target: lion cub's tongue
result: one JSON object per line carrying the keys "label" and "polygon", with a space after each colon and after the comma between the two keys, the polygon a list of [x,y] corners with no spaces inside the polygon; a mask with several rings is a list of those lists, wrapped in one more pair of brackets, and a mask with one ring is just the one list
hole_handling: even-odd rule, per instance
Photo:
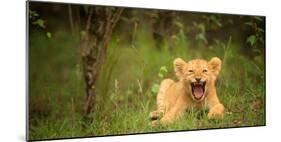
{"label": "lion cub's tongue", "polygon": [[203,95],[203,87],[200,85],[195,85],[194,88],[194,95],[196,99],[200,99]]}

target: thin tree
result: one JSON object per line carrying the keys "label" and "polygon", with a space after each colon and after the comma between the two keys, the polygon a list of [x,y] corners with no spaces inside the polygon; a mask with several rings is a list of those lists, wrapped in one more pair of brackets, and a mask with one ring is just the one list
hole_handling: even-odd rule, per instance
{"label": "thin tree", "polygon": [[81,33],[80,48],[80,52],[82,60],[82,64],[83,76],[85,82],[86,98],[86,102],[84,108],[84,118],[88,118],[88,115],[92,112],[95,103],[96,95],[95,91],[96,91],[95,85],[98,77],[100,73],[103,62],[106,56],[107,48],[112,32],[118,21],[123,11],[123,8],[98,7],[90,7],[87,17],[86,27]]}

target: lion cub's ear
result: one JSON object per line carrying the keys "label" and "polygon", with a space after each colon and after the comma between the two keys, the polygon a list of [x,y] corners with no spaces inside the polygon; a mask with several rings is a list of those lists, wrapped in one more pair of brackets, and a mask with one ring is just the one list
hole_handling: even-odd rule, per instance
{"label": "lion cub's ear", "polygon": [[217,76],[219,73],[221,69],[221,60],[217,57],[213,57],[208,63],[213,73]]}
{"label": "lion cub's ear", "polygon": [[186,63],[185,61],[180,58],[176,58],[173,63],[174,65],[174,69],[177,77],[180,78],[183,74],[183,70]]}

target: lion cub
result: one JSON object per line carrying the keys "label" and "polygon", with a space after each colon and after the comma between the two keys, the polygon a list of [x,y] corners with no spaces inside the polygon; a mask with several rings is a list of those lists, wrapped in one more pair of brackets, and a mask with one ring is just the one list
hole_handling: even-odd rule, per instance
{"label": "lion cub", "polygon": [[156,119],[160,119],[160,124],[167,124],[172,122],[178,118],[184,113],[186,109],[191,108],[196,108],[200,109],[206,106],[209,109],[208,116],[209,119],[217,117],[219,118],[223,118],[224,112],[224,106],[220,102],[218,98],[216,93],[215,82],[218,75],[221,69],[221,60],[217,57],[213,57],[210,61],[200,60],[202,59],[197,59],[186,62],[180,58],[174,59],[174,67],[175,73],[179,81],[176,82],[170,79],[164,79],[161,83],[157,96],[157,110],[150,112],[150,119],[152,120],[151,124],[155,125],[157,121]]}

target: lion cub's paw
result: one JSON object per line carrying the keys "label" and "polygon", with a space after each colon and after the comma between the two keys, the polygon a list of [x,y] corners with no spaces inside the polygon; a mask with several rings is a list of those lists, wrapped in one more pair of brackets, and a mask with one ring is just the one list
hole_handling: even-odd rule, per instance
{"label": "lion cub's paw", "polygon": [[160,112],[156,111],[151,111],[153,112],[150,112],[149,116],[150,120],[157,120],[160,116]]}
{"label": "lion cub's paw", "polygon": [[217,105],[210,109],[210,110],[208,114],[208,119],[213,119],[218,118],[223,119],[224,115],[224,106],[221,104],[219,104]]}

